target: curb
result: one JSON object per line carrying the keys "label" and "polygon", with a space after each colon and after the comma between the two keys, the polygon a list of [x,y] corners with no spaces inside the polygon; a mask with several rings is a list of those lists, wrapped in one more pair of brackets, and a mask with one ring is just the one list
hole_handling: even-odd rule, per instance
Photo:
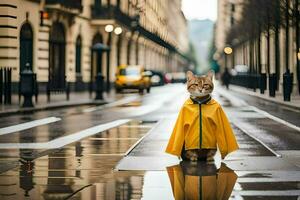
{"label": "curb", "polygon": [[107,101],[103,100],[98,100],[96,101],[91,101],[72,103],[60,104],[44,106],[39,106],[32,108],[20,108],[12,109],[5,111],[1,111],[0,113],[0,117],[3,117],[16,114],[23,114],[35,112],[48,110],[52,110],[60,108],[65,108],[77,106],[92,105],[103,105],[108,103]]}
{"label": "curb", "polygon": [[245,91],[241,89],[237,88],[234,87],[238,87],[234,85],[233,84],[233,88],[231,85],[230,90],[232,91],[240,93],[249,95],[250,96],[257,97],[261,99],[266,100],[273,103],[279,104],[283,106],[289,107],[290,108],[295,109],[300,111],[300,106],[295,106],[288,103],[279,101],[271,98],[272,97],[265,97],[255,93],[251,92],[247,90]]}

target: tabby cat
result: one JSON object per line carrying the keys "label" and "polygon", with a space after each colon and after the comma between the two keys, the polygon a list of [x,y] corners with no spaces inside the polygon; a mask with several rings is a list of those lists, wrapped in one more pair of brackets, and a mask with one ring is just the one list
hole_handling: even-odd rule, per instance
{"label": "tabby cat", "polygon": [[[207,75],[199,76],[194,75],[191,71],[187,71],[187,89],[190,94],[191,99],[198,101],[202,101],[209,98],[214,89],[213,78],[213,72],[211,71],[208,72]],[[183,148],[181,156],[183,160],[197,161],[200,160],[213,161],[213,157],[214,157],[217,150],[215,149],[200,149],[184,150],[184,148]]]}

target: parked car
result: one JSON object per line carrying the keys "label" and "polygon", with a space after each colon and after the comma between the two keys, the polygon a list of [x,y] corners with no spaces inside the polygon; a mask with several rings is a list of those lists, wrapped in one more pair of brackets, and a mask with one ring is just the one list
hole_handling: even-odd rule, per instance
{"label": "parked car", "polygon": [[141,93],[143,93],[145,89],[146,91],[147,89],[147,93],[149,93],[151,88],[151,83],[150,78],[152,74],[150,71],[145,71],[145,70],[142,66],[138,65],[122,65],[118,67],[116,75],[115,87],[117,92],[120,92],[125,89],[136,89]]}
{"label": "parked car", "polygon": [[186,83],[186,76],[185,72],[174,72],[172,73],[168,73],[167,72],[166,77],[168,77],[168,79],[171,79],[171,83]]}
{"label": "parked car", "polygon": [[233,67],[235,68],[230,71],[231,75],[235,76],[239,74],[247,74],[249,71],[249,67],[246,65],[236,65]]}
{"label": "parked car", "polygon": [[164,74],[162,72],[153,70],[150,70],[152,74],[151,77],[151,85],[154,86],[163,86],[165,82],[164,81]]}

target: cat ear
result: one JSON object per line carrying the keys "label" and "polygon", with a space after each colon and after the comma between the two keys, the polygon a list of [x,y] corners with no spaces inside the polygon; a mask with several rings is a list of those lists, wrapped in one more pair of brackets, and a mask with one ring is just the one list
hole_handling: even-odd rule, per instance
{"label": "cat ear", "polygon": [[214,71],[213,70],[209,70],[211,71],[208,71],[207,76],[212,80],[214,75]]}
{"label": "cat ear", "polygon": [[191,80],[192,79],[194,75],[192,71],[187,71],[186,75],[187,79],[187,80]]}

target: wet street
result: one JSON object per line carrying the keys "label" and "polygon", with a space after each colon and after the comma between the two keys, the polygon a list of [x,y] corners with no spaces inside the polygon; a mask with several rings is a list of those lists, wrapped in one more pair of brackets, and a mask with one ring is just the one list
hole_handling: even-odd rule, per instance
{"label": "wet street", "polygon": [[187,95],[185,85],[181,84],[175,84],[152,88],[151,93],[142,95],[132,93],[120,94],[115,102],[99,106],[85,106],[9,116],[0,118],[0,199],[97,199],[106,200],[117,199],[121,200],[138,199],[241,199],[249,200],[256,199],[279,199],[298,200],[300,196],[300,111],[290,109],[251,97],[236,93],[217,86],[214,92],[213,96],[223,107],[231,123],[240,147],[238,151],[231,154],[221,161],[219,152],[215,157],[215,163],[199,163],[181,162],[175,157],[165,154],[164,150],[171,132],[179,110]]}

